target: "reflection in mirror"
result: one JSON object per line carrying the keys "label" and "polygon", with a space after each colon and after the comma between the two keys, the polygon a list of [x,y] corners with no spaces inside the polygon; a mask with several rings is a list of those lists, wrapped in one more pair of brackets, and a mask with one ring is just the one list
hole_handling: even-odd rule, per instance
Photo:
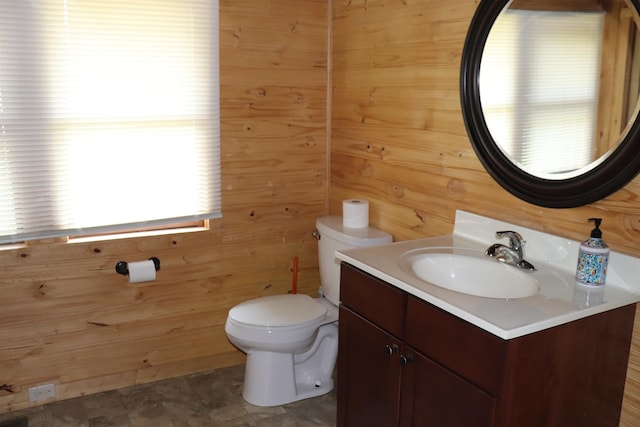
{"label": "reflection in mirror", "polygon": [[[555,208],[570,208],[595,202],[621,189],[640,173],[640,120],[637,112],[638,84],[640,80],[638,46],[635,42],[640,0],[481,0],[468,29],[461,60],[460,89],[462,112],[468,136],[475,152],[488,173],[506,190],[525,201],[536,205]],[[522,135],[547,133],[547,123],[527,130],[520,130],[515,126],[539,115],[545,116],[540,111],[520,113],[519,97],[532,96],[523,91],[513,90],[511,95],[500,94],[499,99],[516,99],[502,107],[514,109],[513,129],[489,129],[483,105],[494,107],[490,98],[484,99],[487,88],[481,97],[480,83],[481,67],[486,43],[496,21],[504,15],[506,8],[516,10],[545,10],[583,12],[588,8],[594,13],[604,14],[601,43],[597,99],[596,122],[590,124],[592,131],[585,131],[591,156],[576,166],[563,164],[550,169],[539,166],[521,166],[525,161],[518,150],[535,148],[537,143],[517,143]],[[519,66],[527,68],[525,74],[531,74],[531,67],[529,55],[533,47],[520,43],[518,55],[525,59],[515,61]],[[554,151],[543,155],[544,163],[552,163],[548,159],[576,157],[573,151],[568,154]],[[566,146],[565,137],[554,134],[552,148]],[[574,86],[574,80],[569,83],[554,84],[555,91]],[[508,135],[513,134],[513,140],[496,140],[503,134]],[[494,85],[496,91],[504,90],[502,85]],[[523,105],[536,104],[527,98]],[[508,148],[512,153],[506,152],[509,143],[518,149]],[[557,115],[574,114],[560,110]],[[548,98],[555,101],[554,92]],[[540,98],[536,91],[534,101]]]}
{"label": "reflection in mirror", "polygon": [[552,2],[539,0],[514,0],[498,17],[490,30],[482,55],[479,77],[480,102],[489,131],[504,155],[525,172],[538,177],[551,180],[566,179],[580,175],[604,161],[622,139],[628,126],[636,116],[640,70],[636,27],[631,11],[622,0],[561,0]]}

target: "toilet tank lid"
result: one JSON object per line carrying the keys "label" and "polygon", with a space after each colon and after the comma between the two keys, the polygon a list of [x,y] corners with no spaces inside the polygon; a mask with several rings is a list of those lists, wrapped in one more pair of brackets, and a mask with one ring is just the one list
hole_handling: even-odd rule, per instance
{"label": "toilet tank lid", "polygon": [[327,313],[327,309],[309,296],[304,294],[286,294],[280,295],[266,296],[246,301],[235,306],[229,312],[229,316],[233,321],[250,326],[271,327],[304,326],[302,325],[324,319]]}
{"label": "toilet tank lid", "polygon": [[338,216],[326,216],[316,219],[316,227],[321,237],[324,233],[332,238],[354,247],[364,247],[375,246],[393,242],[393,237],[388,233],[373,227],[353,228],[343,227],[342,217]]}

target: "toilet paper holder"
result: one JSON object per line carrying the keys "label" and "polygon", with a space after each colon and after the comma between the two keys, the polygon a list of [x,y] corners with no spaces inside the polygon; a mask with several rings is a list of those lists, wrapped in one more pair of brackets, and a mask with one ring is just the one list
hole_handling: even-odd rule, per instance
{"label": "toilet paper holder", "polygon": [[[125,275],[125,276],[129,275],[128,263],[124,261],[120,261],[116,264],[115,269],[118,274]],[[153,261],[154,265],[156,271],[160,270],[160,260],[156,257],[152,257],[148,259],[152,261]]]}

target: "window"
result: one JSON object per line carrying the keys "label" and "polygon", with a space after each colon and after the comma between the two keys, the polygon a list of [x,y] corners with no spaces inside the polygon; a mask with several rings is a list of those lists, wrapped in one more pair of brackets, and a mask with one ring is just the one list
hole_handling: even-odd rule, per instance
{"label": "window", "polygon": [[137,228],[220,217],[218,22],[218,0],[131,0],[124,2],[109,0],[4,0],[0,6],[0,243]]}
{"label": "window", "polygon": [[594,161],[600,67],[604,19],[603,12],[557,12],[508,9],[500,16],[492,29],[483,54],[480,82],[480,92],[487,125],[505,153],[525,170],[535,175],[553,177],[580,169]]}

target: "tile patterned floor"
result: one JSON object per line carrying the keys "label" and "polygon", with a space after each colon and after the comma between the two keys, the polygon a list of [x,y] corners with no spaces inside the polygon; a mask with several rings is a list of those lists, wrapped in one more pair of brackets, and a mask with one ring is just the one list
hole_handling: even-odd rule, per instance
{"label": "tile patterned floor", "polygon": [[111,391],[48,404],[40,407],[0,415],[0,422],[20,417],[28,417],[30,427],[185,427],[233,426],[254,427],[324,427],[335,426],[336,410],[336,390],[326,395],[281,406],[265,408],[251,405],[242,399],[241,394],[244,375],[244,365],[233,367]]}

